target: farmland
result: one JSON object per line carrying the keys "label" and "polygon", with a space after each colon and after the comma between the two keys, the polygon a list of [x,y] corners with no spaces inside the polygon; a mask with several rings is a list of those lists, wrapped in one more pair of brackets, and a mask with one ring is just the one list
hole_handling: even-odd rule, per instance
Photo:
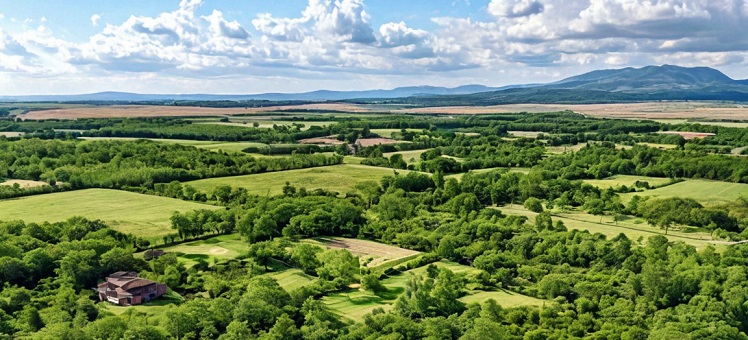
{"label": "farmland", "polygon": [[656,187],[668,184],[671,180],[667,178],[641,176],[623,175],[616,175],[604,179],[584,180],[585,183],[604,189],[611,188],[620,188],[621,186],[632,187],[634,186],[636,182],[646,182],[649,186]]}
{"label": "farmland", "polygon": [[370,259],[367,265],[369,267],[375,267],[393,261],[419,254],[420,252],[414,251],[380,243],[364,240],[345,238],[318,238],[317,241],[328,248],[333,249],[345,249],[365,260]]}
{"label": "farmland", "polygon": [[28,188],[44,186],[49,185],[49,183],[44,182],[40,181],[24,180],[7,180],[7,181],[0,183],[0,185],[12,186],[17,184],[22,188]]}
{"label": "farmland", "polygon": [[[286,182],[298,187],[304,187],[310,190],[319,188],[344,193],[352,191],[356,184],[366,181],[378,181],[384,176],[394,174],[392,169],[381,168],[362,165],[344,164],[339,165],[307,169],[295,170],[240,176],[207,179],[188,182],[185,183],[205,192],[210,192],[219,185],[229,185],[233,187],[241,187],[247,189],[250,193],[258,195],[276,195],[281,193]],[[406,172],[402,170],[398,172]]]}
{"label": "farmland", "polygon": [[402,155],[405,162],[410,165],[410,164],[414,164],[420,161],[420,155],[429,150],[411,150],[407,151],[403,151],[386,153],[383,154],[384,157],[389,158],[393,155],[398,154]]}
{"label": "farmland", "polygon": [[166,234],[172,233],[169,219],[173,212],[178,211],[182,212],[198,209],[217,209],[217,207],[174,199],[115,190],[101,189],[89,189],[85,190],[55,193],[3,200],[0,201],[0,220],[23,220],[27,222],[53,222],[62,221],[74,216],[81,216],[91,219],[101,219],[114,229],[124,233],[129,233],[150,239],[157,239]]}
{"label": "farmland", "polygon": [[[579,212],[558,212],[553,214],[553,220],[561,220],[568,229],[585,230],[591,233],[600,233],[610,239],[615,237],[622,233],[632,240],[645,240],[649,237],[655,235],[665,235],[665,231],[652,226],[640,219],[628,217],[624,217],[616,224],[610,216],[602,217]],[[708,233],[700,232],[683,232],[675,230],[670,230],[666,237],[672,241],[680,241],[698,248],[702,248],[708,244],[713,244],[718,245],[724,242],[714,241]],[[510,207],[506,206],[497,208],[506,214],[525,216],[532,224],[537,214],[519,206],[515,205]]]}
{"label": "farmland", "polygon": [[[232,142],[210,141],[202,141],[179,139],[165,139],[149,138],[146,140],[162,143],[177,144],[187,146],[193,146],[197,148],[215,151],[221,150],[228,152],[240,152],[245,149],[251,147],[267,147],[268,144],[251,142]],[[130,141],[143,139],[142,138],[120,137],[83,137],[80,139],[91,140],[125,140]]]}
{"label": "farmland", "polygon": [[691,198],[707,206],[711,206],[721,204],[727,204],[735,202],[739,197],[748,197],[748,184],[701,180],[687,180],[682,182],[656,189],[643,192],[621,194],[622,200],[626,202],[631,199],[634,195],[656,197],[662,198],[673,197]]}

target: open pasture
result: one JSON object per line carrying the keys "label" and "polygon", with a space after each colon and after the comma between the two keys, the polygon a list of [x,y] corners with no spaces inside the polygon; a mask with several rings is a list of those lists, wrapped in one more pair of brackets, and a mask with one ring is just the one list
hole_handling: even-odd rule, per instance
{"label": "open pasture", "polygon": [[28,180],[24,180],[12,179],[13,180],[8,180],[4,182],[0,183],[0,185],[11,186],[18,184],[20,188],[26,188],[39,187],[49,185],[47,182],[39,181]]}
{"label": "open pasture", "polygon": [[[492,168],[478,169],[468,171],[476,174],[487,173],[496,170],[505,170],[508,172],[517,172],[526,174],[530,172],[531,168],[519,167],[513,167],[509,168],[503,167],[496,167]],[[447,178],[453,178],[459,181],[461,180],[463,176],[468,173],[458,173],[456,174],[451,174],[444,177]]]}
{"label": "open pasture", "polygon": [[711,206],[721,204],[728,204],[733,202],[742,196],[748,198],[748,184],[705,180],[688,180],[670,185],[660,188],[643,192],[621,194],[622,200],[625,204],[635,195],[657,197],[661,198],[674,197],[691,198],[706,206]]}
{"label": "open pasture", "polygon": [[108,189],[88,189],[82,190],[37,195],[11,199],[0,200],[0,220],[21,220],[38,223],[63,221],[74,216],[81,216],[91,219],[100,219],[115,230],[154,240],[160,240],[161,236],[174,232],[170,227],[170,217],[176,211],[184,212],[200,209],[219,209],[219,207],[169,198]]}
{"label": "open pasture", "polygon": [[272,278],[276,280],[280,286],[289,292],[307,285],[314,283],[318,279],[314,277],[306,274],[300,269],[295,269],[291,268],[277,272],[269,273],[264,275]]}
{"label": "open pasture", "polygon": [[242,240],[238,234],[229,234],[201,240],[190,241],[172,246],[161,248],[160,249],[168,253],[176,253],[179,259],[183,261],[188,267],[194,264],[199,260],[204,260],[209,262],[212,260],[222,260],[233,259],[248,251],[249,245],[247,242]]}
{"label": "open pasture", "polygon": [[390,110],[395,113],[467,115],[476,114],[517,113],[522,112],[532,113],[551,112],[570,110],[592,117],[607,118],[642,119],[698,119],[721,120],[748,120],[748,106],[740,104],[707,102],[653,102],[606,104],[517,104],[486,106],[461,106],[441,107],[405,108]]}
{"label": "open pasture", "polygon": [[572,145],[550,146],[546,146],[546,152],[552,154],[562,154],[568,152],[576,152],[583,148],[583,147],[587,146],[587,143],[577,143],[579,144]]}
{"label": "open pasture", "polygon": [[330,103],[294,105],[249,108],[212,108],[206,107],[172,106],[130,105],[100,106],[87,106],[70,108],[66,107],[32,111],[20,116],[25,120],[69,119],[90,118],[134,118],[157,117],[198,117],[261,114],[271,112],[295,110],[304,111],[316,111],[314,110],[349,112],[367,112],[367,109],[352,104]]}
{"label": "open pasture", "polygon": [[324,238],[320,237],[315,240],[330,249],[343,249],[347,250],[363,259],[372,258],[372,260],[368,263],[367,267],[374,267],[392,261],[420,254],[420,252],[371,241],[356,239],[338,237]]}
{"label": "open pasture", "polygon": [[193,146],[197,148],[209,150],[213,151],[240,152],[245,149],[251,147],[267,147],[267,144],[254,142],[240,142],[218,141],[203,141],[197,140],[175,139],[142,138],[125,137],[81,137],[81,139],[90,140],[119,140],[132,141],[144,139],[156,142],[163,143],[177,144],[185,146]]}
{"label": "open pasture", "polygon": [[641,176],[625,175],[616,175],[604,179],[584,180],[582,181],[586,183],[597,187],[601,189],[614,188],[618,188],[622,186],[630,187],[634,186],[637,181],[646,182],[651,186],[661,186],[670,183],[670,178],[666,178]]}
{"label": "open pasture", "polygon": [[425,149],[421,150],[413,150],[403,151],[384,153],[383,156],[389,159],[392,155],[399,154],[403,156],[403,160],[408,164],[412,164],[416,163],[420,161],[420,155],[429,149]]}
{"label": "open pasture", "polygon": [[[237,176],[206,179],[188,182],[184,183],[206,192],[210,192],[219,185],[229,185],[233,187],[241,187],[247,189],[249,193],[260,195],[268,194],[272,195],[281,194],[283,186],[288,182],[298,188],[305,187],[308,191],[319,188],[344,193],[353,191],[356,184],[366,181],[378,181],[384,176],[394,174],[392,169],[350,164],[337,165],[322,167]],[[399,173],[406,173],[406,170],[398,170]]]}
{"label": "open pasture", "polygon": [[[568,229],[585,230],[591,233],[599,233],[604,235],[609,239],[613,238],[622,233],[626,235],[629,239],[636,241],[640,238],[645,242],[648,237],[656,235],[662,235],[667,237],[671,241],[680,241],[692,245],[697,248],[702,248],[708,244],[720,245],[725,243],[720,241],[713,241],[710,234],[705,232],[684,232],[680,231],[675,228],[671,228],[666,236],[664,230],[657,227],[650,226],[647,222],[637,218],[625,216],[616,224],[613,220],[613,216],[605,216],[601,217],[582,212],[571,211],[553,213],[552,217],[553,221],[561,220]],[[527,217],[529,224],[533,224],[537,213],[532,212],[519,205],[498,207],[504,214],[523,216]]]}

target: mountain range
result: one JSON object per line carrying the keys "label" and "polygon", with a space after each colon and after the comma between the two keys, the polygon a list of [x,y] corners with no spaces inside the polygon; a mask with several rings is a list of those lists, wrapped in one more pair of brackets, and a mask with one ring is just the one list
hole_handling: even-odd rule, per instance
{"label": "mountain range", "polygon": [[489,105],[519,103],[597,103],[666,100],[722,100],[748,102],[748,80],[734,80],[718,70],[707,67],[683,67],[671,65],[599,70],[544,84],[532,84],[491,87],[480,85],[468,85],[452,88],[428,86],[400,87],[388,90],[348,91],[335,91],[323,90],[300,93],[272,93],[241,95],[191,94],[141,94],[121,92],[104,92],[89,94],[73,95],[0,96],[0,101],[105,102],[201,101],[346,101],[362,103],[379,103],[408,104],[428,106],[455,105]]}

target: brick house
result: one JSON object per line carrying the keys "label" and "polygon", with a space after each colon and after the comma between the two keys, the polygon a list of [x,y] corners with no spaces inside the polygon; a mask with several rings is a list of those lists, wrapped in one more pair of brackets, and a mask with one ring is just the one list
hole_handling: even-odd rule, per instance
{"label": "brick house", "polygon": [[98,294],[101,301],[106,301],[123,306],[136,305],[151,301],[165,294],[167,290],[167,286],[153,281],[138,277],[136,272],[122,272],[116,272],[107,277],[104,282],[98,284],[97,289]]}

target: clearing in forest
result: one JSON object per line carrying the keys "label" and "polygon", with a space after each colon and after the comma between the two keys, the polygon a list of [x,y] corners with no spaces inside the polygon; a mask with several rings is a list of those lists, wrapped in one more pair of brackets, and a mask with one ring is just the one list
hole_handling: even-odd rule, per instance
{"label": "clearing in forest", "polygon": [[134,141],[143,139],[161,143],[176,144],[187,146],[193,146],[200,149],[204,149],[214,151],[222,150],[228,152],[240,152],[246,148],[253,147],[263,148],[268,146],[267,144],[254,142],[241,142],[219,141],[203,141],[197,140],[175,139],[142,138],[127,137],[82,137],[79,139],[92,140],[117,140]]}
{"label": "clearing in forest", "polygon": [[417,163],[421,160],[420,155],[429,150],[430,149],[422,149],[420,150],[413,150],[403,151],[384,153],[383,156],[389,159],[392,155],[398,154],[402,155],[404,161],[408,164],[413,164]]}
{"label": "clearing in forest", "polygon": [[161,236],[176,232],[170,228],[170,218],[174,211],[184,212],[200,209],[219,209],[219,207],[169,198],[108,189],[88,189],[72,191],[53,193],[0,200],[0,220],[23,220],[28,223],[54,222],[63,221],[74,216],[82,216],[89,219],[101,219],[113,229],[152,240],[160,240]]}
{"label": "clearing in forest", "polygon": [[49,185],[49,183],[41,181],[25,180],[11,179],[13,180],[8,180],[4,182],[0,183],[0,185],[11,186],[17,184],[22,188],[29,188],[45,186]]}
{"label": "clearing in forest", "polygon": [[168,253],[176,253],[179,259],[188,267],[192,266],[199,260],[204,260],[210,263],[211,260],[224,260],[233,259],[247,252],[249,248],[249,244],[241,239],[238,234],[231,234],[227,235],[222,235],[202,240],[191,241],[167,247],[159,248]]}
{"label": "clearing in forest", "polygon": [[[658,235],[664,235],[671,241],[681,241],[700,249],[709,244],[714,244],[719,250],[725,242],[711,240],[711,234],[704,232],[684,232],[671,228],[666,235],[664,230],[657,227],[650,226],[647,222],[639,218],[628,216],[623,216],[616,225],[612,216],[598,216],[576,211],[567,211],[565,212],[556,212],[552,213],[552,221],[561,220],[567,229],[585,230],[591,233],[599,233],[604,235],[609,239],[613,238],[622,233],[634,242],[640,239],[644,242],[651,236]],[[538,213],[532,212],[519,205],[513,205],[496,208],[505,214],[512,215],[524,216],[528,218],[528,224],[533,224]]]}
{"label": "clearing in forest", "polygon": [[584,180],[582,181],[586,183],[597,187],[601,189],[614,188],[619,188],[624,185],[629,188],[635,186],[636,181],[648,183],[650,187],[662,186],[667,184],[671,181],[669,178],[653,177],[642,176],[624,175],[616,175],[604,179]]}
{"label": "clearing in forest", "polygon": [[314,239],[322,245],[330,249],[345,249],[364,260],[368,258],[373,259],[366,265],[369,267],[375,267],[391,261],[396,261],[400,259],[420,254],[420,252],[399,247],[366,240],[337,237],[321,237]]}
{"label": "clearing in forest", "polygon": [[[375,293],[368,291],[352,290],[336,293],[323,297],[322,301],[331,309],[341,316],[356,321],[361,321],[365,315],[370,313],[377,308],[381,308],[386,311],[391,309],[398,296],[404,291],[409,280],[417,275],[426,276],[428,265],[400,273],[380,280],[388,291]],[[492,298],[500,305],[506,308],[521,306],[542,306],[545,301],[506,290],[496,291],[488,291],[472,290],[458,300],[467,303],[477,302],[481,303]],[[469,275],[480,271],[472,267],[462,265],[452,262],[444,260],[434,263],[437,267],[449,269],[455,273]]]}
{"label": "clearing in forest", "polygon": [[629,193],[621,194],[622,200],[625,204],[635,195],[656,197],[663,198],[672,197],[691,198],[706,206],[712,206],[720,204],[729,204],[735,202],[738,198],[743,197],[748,198],[748,184],[705,180],[694,180],[688,180],[670,185],[660,188],[643,192]]}
{"label": "clearing in forest", "polygon": [[[247,189],[250,194],[263,195],[276,195],[282,193],[282,189],[286,182],[298,188],[305,187],[308,191],[319,188],[344,193],[353,191],[356,184],[366,181],[372,181],[379,182],[383,176],[393,175],[393,169],[351,164],[344,164],[330,166],[302,169],[238,176],[204,179],[185,183],[210,194],[215,187],[222,185],[229,185],[233,187],[241,187]],[[408,170],[396,170],[403,175]]]}
{"label": "clearing in forest", "polygon": [[316,277],[308,275],[301,270],[293,268],[289,268],[281,271],[269,273],[264,275],[272,278],[276,280],[280,286],[289,292],[294,290],[314,283],[317,279]]}

